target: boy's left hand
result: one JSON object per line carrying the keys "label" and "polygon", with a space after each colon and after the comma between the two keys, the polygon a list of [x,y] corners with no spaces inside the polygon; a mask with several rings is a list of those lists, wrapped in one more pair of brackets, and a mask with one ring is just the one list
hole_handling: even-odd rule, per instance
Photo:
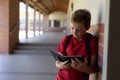
{"label": "boy's left hand", "polygon": [[86,69],[86,68],[88,62],[86,58],[85,57],[85,62],[80,61],[79,59],[75,58],[76,59],[71,59],[71,67],[76,70],[81,71],[84,69]]}

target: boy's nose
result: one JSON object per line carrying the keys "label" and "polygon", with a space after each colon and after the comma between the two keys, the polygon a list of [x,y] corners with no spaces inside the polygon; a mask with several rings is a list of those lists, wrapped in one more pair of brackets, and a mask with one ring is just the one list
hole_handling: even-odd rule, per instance
{"label": "boy's nose", "polygon": [[73,32],[76,33],[78,32],[77,29],[74,29]]}

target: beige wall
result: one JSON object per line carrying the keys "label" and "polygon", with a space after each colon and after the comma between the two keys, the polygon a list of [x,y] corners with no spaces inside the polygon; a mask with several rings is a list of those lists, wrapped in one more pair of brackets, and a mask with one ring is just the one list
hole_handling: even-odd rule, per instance
{"label": "beige wall", "polygon": [[67,14],[65,12],[58,11],[51,13],[49,16],[49,20],[60,20],[60,27],[66,27]]}
{"label": "beige wall", "polygon": [[[87,0],[70,0],[68,13],[69,17],[71,13],[72,15],[72,12],[76,11],[74,10],[81,8],[82,9],[86,8],[86,9],[90,10],[90,11],[92,15],[92,17],[91,24],[104,23],[105,21],[104,22],[105,18],[105,0],[89,0],[91,1]],[[73,3],[73,11],[71,9],[71,3]],[[99,22],[99,17],[101,17],[101,19]]]}
{"label": "beige wall", "polygon": [[52,20],[56,19],[59,20],[66,20],[66,18],[67,14],[63,12],[57,11],[55,12],[54,12],[49,15],[49,19]]}
{"label": "beige wall", "polygon": [[[101,22],[100,23],[104,23],[105,18],[104,18],[104,14],[105,14],[105,0],[74,0],[74,10],[78,9],[78,8],[83,8],[83,9],[85,8],[87,9],[90,10],[91,14],[92,14],[92,20],[91,21],[92,24],[97,24],[98,23],[99,15],[101,17]],[[100,15],[101,15],[101,16]]]}

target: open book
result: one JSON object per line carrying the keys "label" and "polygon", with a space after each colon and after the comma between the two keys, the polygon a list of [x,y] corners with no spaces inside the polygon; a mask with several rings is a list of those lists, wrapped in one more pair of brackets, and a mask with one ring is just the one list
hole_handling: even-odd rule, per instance
{"label": "open book", "polygon": [[63,62],[67,60],[71,61],[71,57],[72,59],[77,58],[81,61],[84,62],[84,57],[78,56],[64,56],[62,55],[58,52],[52,49],[48,49],[50,50],[50,53],[54,58],[56,61],[58,59]]}

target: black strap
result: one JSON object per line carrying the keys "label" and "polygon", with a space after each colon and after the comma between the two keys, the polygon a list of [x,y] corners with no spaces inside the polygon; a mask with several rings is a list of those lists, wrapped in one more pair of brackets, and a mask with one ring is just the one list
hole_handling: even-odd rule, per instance
{"label": "black strap", "polygon": [[90,46],[90,42],[92,35],[90,34],[88,34],[86,40],[86,45],[88,56],[88,64],[86,65],[90,66],[91,56]]}
{"label": "black strap", "polygon": [[65,56],[67,54],[66,51],[67,46],[70,41],[70,40],[72,36],[72,34],[70,35],[68,35],[68,37],[65,43],[64,49],[65,51]]}

